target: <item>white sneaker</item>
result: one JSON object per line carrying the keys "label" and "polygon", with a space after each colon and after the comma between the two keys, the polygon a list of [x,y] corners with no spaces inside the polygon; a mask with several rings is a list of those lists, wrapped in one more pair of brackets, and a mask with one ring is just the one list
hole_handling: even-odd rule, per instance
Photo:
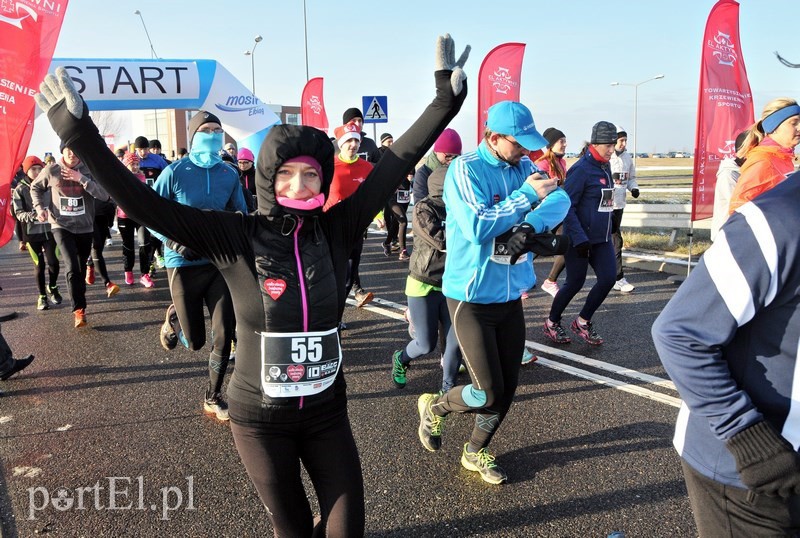
{"label": "white sneaker", "polygon": [[625,293],[629,293],[633,291],[636,287],[631,284],[623,277],[623,278],[617,281],[612,289]]}
{"label": "white sneaker", "polygon": [[559,292],[559,286],[557,282],[549,280],[550,279],[545,279],[541,287],[542,290],[554,297]]}

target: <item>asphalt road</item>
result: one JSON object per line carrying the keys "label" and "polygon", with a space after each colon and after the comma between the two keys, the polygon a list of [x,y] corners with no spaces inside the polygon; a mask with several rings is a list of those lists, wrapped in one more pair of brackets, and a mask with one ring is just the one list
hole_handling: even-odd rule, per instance
{"label": "asphalt road", "polygon": [[[510,477],[506,485],[492,487],[459,466],[460,452],[472,426],[470,416],[448,416],[440,452],[427,453],[418,442],[416,402],[419,393],[435,391],[442,381],[436,353],[414,362],[406,389],[396,390],[390,382],[390,356],[409,339],[397,304],[402,304],[407,263],[384,257],[376,237],[369,238],[360,270],[364,285],[378,296],[373,308],[346,308],[343,342],[352,424],[363,462],[368,536],[413,537],[487,536],[603,537],[618,529],[629,537],[667,537],[696,535],[677,456],[670,444],[678,400],[657,358],[649,333],[651,324],[675,289],[665,275],[632,268],[626,277],[638,287],[632,295],[612,293],[593,320],[607,342],[598,349],[576,342],[556,350],[540,332],[551,298],[538,290],[525,302],[529,344],[542,359],[523,368],[515,403],[490,448]],[[126,286],[117,297],[107,300],[100,284],[89,287],[88,329],[74,330],[68,302],[44,312],[35,311],[36,294],[30,259],[12,242],[0,251],[0,313],[16,310],[20,317],[1,326],[17,357],[33,352],[37,359],[21,376],[0,384],[0,526],[3,536],[268,536],[272,534],[266,515],[238,457],[228,427],[203,415],[201,402],[206,382],[207,349],[196,353],[181,349],[165,352],[157,337],[170,296],[162,272],[154,289]],[[112,274],[122,280],[119,241],[107,251]],[[549,259],[536,261],[540,282],[549,267]],[[583,294],[566,311],[567,320],[577,314]]]}

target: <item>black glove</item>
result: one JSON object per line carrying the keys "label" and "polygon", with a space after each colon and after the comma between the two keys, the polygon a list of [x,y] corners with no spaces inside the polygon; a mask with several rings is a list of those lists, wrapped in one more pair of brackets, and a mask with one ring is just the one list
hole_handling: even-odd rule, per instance
{"label": "black glove", "polygon": [[786,498],[800,493],[800,462],[794,448],[768,423],[762,420],[733,436],[727,443],[727,447],[734,456],[742,482],[755,493]]}
{"label": "black glove", "polygon": [[507,243],[509,253],[511,254],[510,263],[513,265],[523,253],[528,252],[543,256],[562,255],[566,252],[570,244],[569,236],[561,235],[555,235],[550,232],[536,233],[531,225],[527,223],[523,223],[512,234]]}
{"label": "black glove", "polygon": [[188,261],[196,261],[202,258],[202,257],[191,249],[183,245],[179,244],[172,240],[166,240],[166,246],[180,255]]}
{"label": "black glove", "polygon": [[521,223],[511,235],[507,242],[507,248],[508,252],[511,256],[509,264],[514,265],[520,256],[525,253],[531,251],[528,247],[528,236],[534,234],[534,229],[529,223]]}
{"label": "black glove", "polygon": [[638,188],[634,188],[630,190],[633,197],[634,198],[638,198],[640,194],[640,192]]}
{"label": "black glove", "polygon": [[579,258],[589,258],[590,254],[590,242],[586,241],[575,246],[576,253]]}

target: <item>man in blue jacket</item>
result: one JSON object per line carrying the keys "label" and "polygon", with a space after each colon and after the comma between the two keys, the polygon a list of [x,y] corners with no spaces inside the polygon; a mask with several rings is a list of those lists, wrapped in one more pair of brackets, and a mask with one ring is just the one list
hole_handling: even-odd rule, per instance
{"label": "man in blue jacket", "polygon": [[526,332],[521,294],[535,285],[531,254],[536,233],[549,231],[564,219],[570,204],[569,197],[556,185],[556,180],[544,177],[527,157],[528,152],[545,146],[548,142],[537,132],[530,110],[519,102],[503,101],[490,107],[483,140],[477,149],[453,160],[446,175],[443,198],[447,208],[446,241],[448,251],[457,253],[446,258],[442,287],[455,331],[471,380],[471,384],[454,387],[442,395],[423,394],[417,402],[421,421],[418,432],[422,445],[431,452],[440,449],[443,418],[451,412],[475,414],[475,427],[462,452],[461,463],[466,469],[477,472],[486,483],[499,484],[507,480],[505,473],[486,448],[510,408],[517,385]]}
{"label": "man in blue jacket", "polygon": [[[230,357],[231,345],[235,329],[233,306],[229,290],[219,270],[206,259],[200,257],[190,250],[151,230],[165,245],[165,262],[173,304],[168,307],[160,335],[162,346],[168,350],[174,349],[179,341],[188,349],[199,350],[205,343],[205,319],[203,304],[209,309],[213,340],[209,360],[209,384],[204,403],[204,411],[220,420],[228,420],[227,404],[221,396],[221,388]],[[168,165],[157,178],[154,188],[161,196],[195,208],[247,212],[237,172],[220,158],[224,134],[220,121],[215,115],[205,111],[199,111],[190,121],[188,130],[191,143],[189,157]]]}
{"label": "man in blue jacket", "polygon": [[653,324],[652,333],[659,356],[683,399],[673,442],[681,457],[686,484],[700,536],[797,536],[800,532],[800,369],[800,242],[796,236],[800,223],[800,174],[795,173],[776,187],[737,209],[716,236],[714,243]]}

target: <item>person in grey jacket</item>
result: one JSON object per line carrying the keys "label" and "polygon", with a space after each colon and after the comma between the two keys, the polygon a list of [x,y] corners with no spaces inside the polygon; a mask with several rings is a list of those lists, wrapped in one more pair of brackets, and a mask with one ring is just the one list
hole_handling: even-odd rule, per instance
{"label": "person in grey jacket", "polygon": [[66,268],[66,277],[74,315],[74,325],[77,329],[86,325],[86,283],[84,277],[86,270],[86,261],[91,252],[95,212],[94,199],[110,201],[110,196],[93,178],[88,169],[71,149],[62,144],[60,160],[45,167],[36,179],[31,185],[31,195],[33,206],[40,222],[49,222],[56,241],[61,251]]}
{"label": "person in grey jacket", "polygon": [[[60,266],[56,250],[56,244],[49,223],[39,221],[38,216],[33,207],[30,191],[31,182],[36,179],[44,167],[44,163],[37,156],[27,156],[23,162],[23,169],[26,176],[20,180],[12,195],[12,201],[17,221],[23,226],[27,249],[33,259],[38,290],[37,310],[48,310],[48,294],[53,304],[61,304],[62,298],[57,287]],[[49,277],[49,286],[45,287],[45,261]]]}

